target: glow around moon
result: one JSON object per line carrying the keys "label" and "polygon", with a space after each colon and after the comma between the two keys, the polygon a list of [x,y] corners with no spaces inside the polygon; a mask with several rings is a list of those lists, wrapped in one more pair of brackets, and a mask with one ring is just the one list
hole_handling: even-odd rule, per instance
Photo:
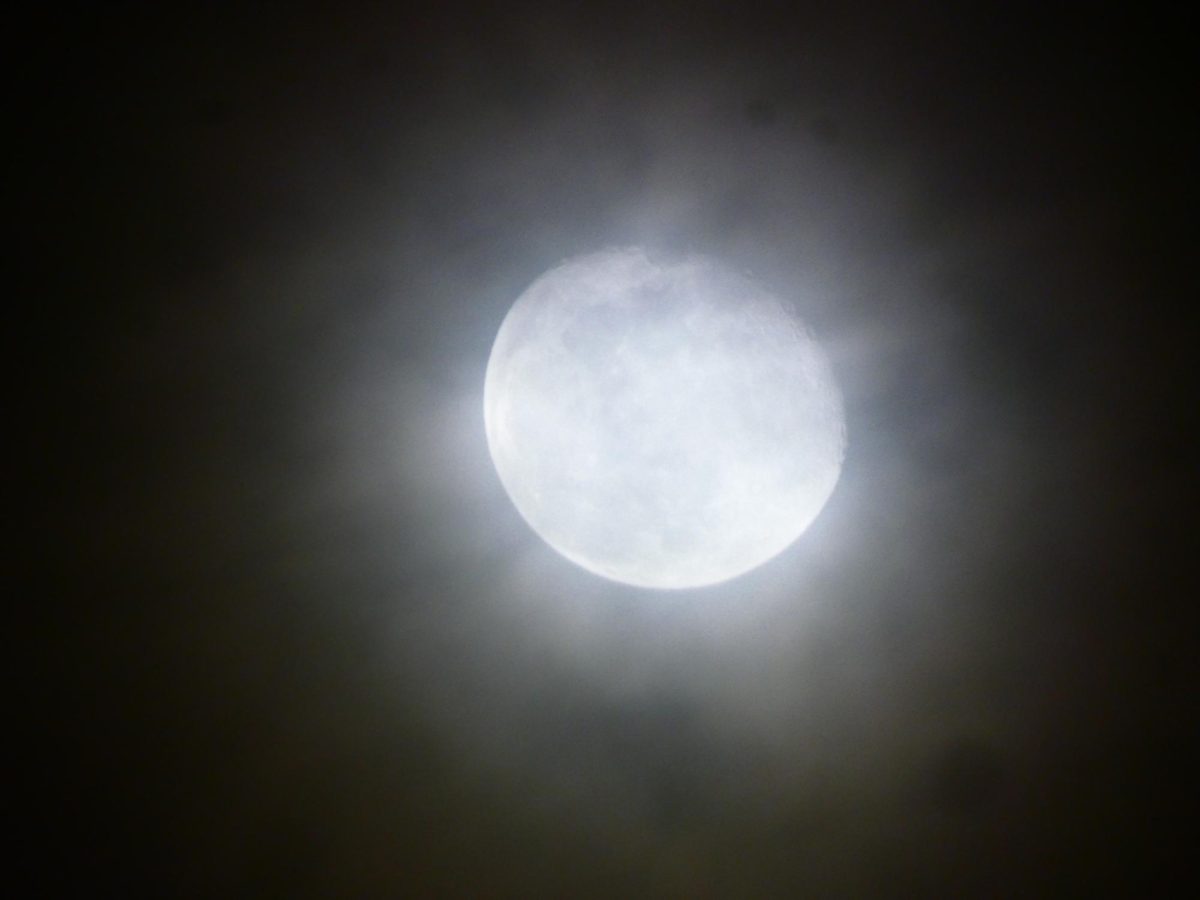
{"label": "glow around moon", "polygon": [[614,250],[572,259],[542,276],[517,300],[502,324],[491,353],[485,383],[485,423],[490,451],[503,485],[522,516],[556,551],[593,573],[627,584],[656,588],[695,588],[733,578],[777,555],[803,533],[825,505],[839,477],[845,446],[843,404],[826,356],[801,323],[779,301],[748,280],[700,257],[661,263],[639,250]]}

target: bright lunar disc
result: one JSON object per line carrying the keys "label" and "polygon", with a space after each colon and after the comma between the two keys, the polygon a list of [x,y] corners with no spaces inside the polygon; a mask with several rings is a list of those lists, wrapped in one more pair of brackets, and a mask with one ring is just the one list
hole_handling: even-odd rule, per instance
{"label": "bright lunar disc", "polygon": [[556,550],[585,569],[620,582],[652,588],[688,588],[720,582],[746,572],[778,554],[804,532],[826,503],[839,477],[846,442],[842,401],[826,356],[801,323],[779,301],[748,280],[700,257],[661,263],[639,250],[614,250],[572,259],[536,280],[515,303],[500,328],[490,356],[485,385],[485,424],[490,451],[503,485],[524,519]]}

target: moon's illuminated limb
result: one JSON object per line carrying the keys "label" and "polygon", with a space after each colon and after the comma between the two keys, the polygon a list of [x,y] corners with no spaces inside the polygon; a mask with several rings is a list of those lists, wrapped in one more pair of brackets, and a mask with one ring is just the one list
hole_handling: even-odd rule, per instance
{"label": "moon's illuminated limb", "polygon": [[846,442],[842,401],[825,355],[800,322],[774,298],[750,282],[702,258],[663,264],[636,250],[614,250],[573,259],[540,277],[515,303],[500,328],[489,360],[485,388],[485,423],[491,454],[503,485],[524,518],[557,551],[588,570],[623,583],[656,588],[682,588],[713,584],[746,572],[778,554],[806,529],[827,501],[839,477]]}

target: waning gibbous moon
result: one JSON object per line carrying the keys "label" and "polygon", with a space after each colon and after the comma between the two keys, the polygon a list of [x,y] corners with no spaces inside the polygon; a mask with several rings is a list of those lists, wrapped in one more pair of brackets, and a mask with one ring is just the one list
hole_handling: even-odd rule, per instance
{"label": "waning gibbous moon", "polygon": [[827,357],[796,316],[763,288],[701,256],[662,262],[637,249],[619,249],[574,258],[541,276],[517,299],[498,332],[487,367],[484,406],[487,441],[500,480],[523,518],[555,550],[587,570],[615,581],[650,588],[690,588],[721,582],[751,570],[780,553],[806,530],[830,497],[840,474],[845,446],[843,403]]}

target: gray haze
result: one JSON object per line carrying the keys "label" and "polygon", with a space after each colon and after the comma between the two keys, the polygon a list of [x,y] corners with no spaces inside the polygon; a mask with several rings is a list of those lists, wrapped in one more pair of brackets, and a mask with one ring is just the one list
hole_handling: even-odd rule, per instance
{"label": "gray haze", "polygon": [[[68,760],[47,796],[67,798],[55,841],[82,871],[171,893],[375,896],[981,896],[1052,895],[1062,880],[1086,893],[1125,873],[1136,822],[1149,816],[1150,772],[1174,758],[1177,701],[1158,699],[1158,686],[1180,676],[1176,610],[1143,582],[1159,497],[1177,472],[1147,436],[1160,376],[1136,361],[1159,337],[1131,312],[1151,288],[1131,223],[1150,213],[1107,180],[1135,157],[1135,144],[1098,141],[1114,122],[1071,73],[1093,51],[1087,35],[1047,28],[1044,48],[1029,50],[1000,17],[696,12],[683,4],[617,15],[522,9],[150,21],[145,42],[109,26],[75,43],[101,74],[56,107],[58,190],[39,201],[44,233],[56,235],[54,361],[38,366],[41,492],[32,525],[53,639],[48,735]],[[821,338],[843,392],[850,440],[839,487],[805,537],[758,570],[716,587],[665,594],[605,582],[559,557],[522,522],[491,467],[481,411],[490,346],[510,305],[533,280],[566,258],[616,245],[707,255],[752,276],[798,310]]]}

